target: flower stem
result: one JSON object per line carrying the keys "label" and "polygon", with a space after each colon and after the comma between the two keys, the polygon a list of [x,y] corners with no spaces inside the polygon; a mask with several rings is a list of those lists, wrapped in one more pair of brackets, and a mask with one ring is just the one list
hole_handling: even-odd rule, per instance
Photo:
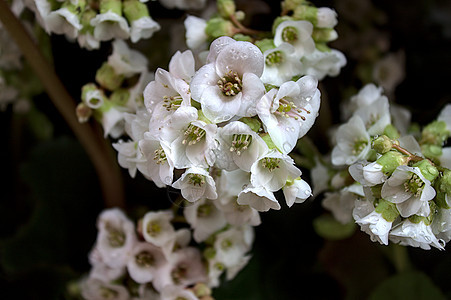
{"label": "flower stem", "polygon": [[243,25],[236,19],[235,15],[231,14],[229,17],[231,21],[238,29],[236,32],[255,36],[260,36],[264,34],[265,32],[255,30],[248,28]]}
{"label": "flower stem", "polygon": [[409,260],[407,247],[396,244],[392,244],[391,246],[392,250],[392,261],[395,268],[398,273],[399,273],[403,272],[411,268],[410,262]]}
{"label": "flower stem", "polygon": [[52,102],[64,118],[71,129],[87,153],[96,169],[100,182],[106,207],[111,207],[116,206],[121,207],[125,207],[123,183],[120,172],[116,162],[111,148],[100,134],[100,132],[88,124],[80,124],[77,119],[75,113],[75,102],[69,94],[57,76],[55,72],[48,63],[20,21],[11,11],[5,0],[0,0],[0,21],[18,46],[45,88]]}
{"label": "flower stem", "polygon": [[394,144],[393,143],[392,147],[403,154],[407,155],[410,162],[411,161],[419,161],[423,160],[423,158],[413,154],[407,150],[398,145]]}

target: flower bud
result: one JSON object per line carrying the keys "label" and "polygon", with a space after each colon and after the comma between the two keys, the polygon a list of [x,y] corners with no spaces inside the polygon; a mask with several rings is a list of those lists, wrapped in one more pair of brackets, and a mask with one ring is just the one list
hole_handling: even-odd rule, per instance
{"label": "flower bud", "polygon": [[434,161],[434,162],[438,162],[441,160],[439,159],[442,155],[442,147],[437,145],[431,144],[422,144],[421,147],[421,151],[424,156]]}
{"label": "flower bud", "polygon": [[217,8],[220,15],[224,18],[228,18],[233,15],[234,15],[236,8],[235,4],[233,0],[218,0],[217,3]]}
{"label": "flower bud", "polygon": [[198,283],[193,287],[193,291],[196,296],[200,298],[208,296],[210,296],[212,291],[211,290],[206,284],[202,283]]}
{"label": "flower bud", "polygon": [[381,156],[378,160],[377,158],[377,163],[382,166],[382,172],[387,175],[391,175],[391,174],[398,166],[407,164],[407,157],[400,153],[396,151],[389,151]]}
{"label": "flower bud", "polygon": [[289,12],[287,11],[292,11],[299,7],[299,6],[303,6],[307,4],[307,1],[305,0],[286,0],[281,3],[282,9],[284,11]]}
{"label": "flower bud", "polygon": [[85,34],[88,33],[93,34],[94,30],[94,26],[91,25],[91,20],[97,16],[97,14],[93,9],[89,9],[89,8],[84,10],[81,16],[80,21],[82,28],[80,31],[81,34]]}
{"label": "flower bud", "polygon": [[130,97],[130,93],[128,89],[120,88],[118,89],[116,89],[110,96],[110,101],[120,106],[126,106],[128,102]]}
{"label": "flower bud", "polygon": [[88,121],[92,114],[92,109],[83,102],[81,102],[77,105],[76,110],[76,115],[79,122],[80,123],[84,123]]}
{"label": "flower bud", "polygon": [[100,0],[100,13],[103,14],[108,12],[109,11],[110,11],[120,16],[122,15],[122,1],[120,0]]}
{"label": "flower bud", "polygon": [[98,83],[103,87],[111,91],[112,91],[120,87],[124,79],[123,75],[116,74],[113,67],[106,62],[104,62],[100,69],[97,70],[96,76],[95,78]]}
{"label": "flower bud", "polygon": [[425,178],[432,182],[439,174],[439,173],[437,169],[428,159],[424,159],[414,164],[413,167],[418,167]]}
{"label": "flower bud", "polygon": [[389,222],[393,222],[399,215],[399,213],[397,209],[395,204],[383,199],[379,199],[377,202],[377,205],[375,209],[376,212],[381,214],[384,219]]}
{"label": "flower bud", "polygon": [[99,89],[94,83],[87,83],[89,84],[85,84],[82,88],[82,94],[81,96],[82,100],[86,105],[92,109],[97,109],[101,107],[104,103],[106,97],[104,94],[103,90]]}
{"label": "flower bud", "polygon": [[391,139],[395,140],[399,138],[400,136],[400,134],[398,130],[394,125],[390,124],[384,128],[384,130],[383,134],[390,138]]}
{"label": "flower bud", "polygon": [[124,14],[128,21],[131,23],[144,17],[149,17],[149,12],[147,6],[143,3],[137,0],[128,0],[123,2],[123,8]]}
{"label": "flower bud", "polygon": [[317,20],[317,14],[318,8],[312,6],[306,5],[302,5],[300,6],[299,6],[294,9],[293,18],[297,20],[305,20],[311,22],[316,28]]}
{"label": "flower bud", "polygon": [[312,37],[315,42],[322,43],[329,42],[334,40],[337,39],[338,35],[336,31],[330,28],[314,28],[313,32],[312,33]]}
{"label": "flower bud", "polygon": [[232,23],[232,22],[225,20],[221,18],[211,18],[207,23],[207,27],[206,25],[205,31],[208,36],[213,39],[223,36],[233,36],[235,32],[235,28]]}
{"label": "flower bud", "polygon": [[422,133],[422,137],[420,143],[421,144],[434,144],[439,146],[443,146],[442,145],[450,135],[450,131],[448,129],[447,131],[447,126],[446,122],[442,121],[434,121],[426,126],[423,130]]}
{"label": "flower bud", "polygon": [[389,139],[386,135],[382,135],[378,137],[373,141],[372,148],[376,151],[381,154],[383,154],[391,150],[393,144],[390,138]]}
{"label": "flower bud", "polygon": [[337,19],[337,15],[335,11],[329,8],[325,7],[322,7],[317,9],[317,20],[316,27],[323,28],[332,28],[336,26],[338,22]]}

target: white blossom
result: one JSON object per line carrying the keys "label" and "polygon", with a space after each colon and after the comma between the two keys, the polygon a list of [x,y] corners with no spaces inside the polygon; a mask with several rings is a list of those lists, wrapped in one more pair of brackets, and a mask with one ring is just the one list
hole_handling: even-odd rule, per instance
{"label": "white blossom", "polygon": [[118,75],[123,75],[126,77],[130,77],[136,74],[142,73],[147,70],[148,60],[143,54],[136,50],[130,49],[126,43],[126,42],[120,39],[115,39],[112,43],[113,48],[113,52],[108,58],[108,63],[114,70]]}
{"label": "white blossom", "polygon": [[118,14],[111,11],[106,12],[98,15],[92,19],[90,23],[94,28],[94,36],[97,40],[102,41],[107,41],[116,38],[121,39],[125,39],[129,38],[130,30],[126,19]]}
{"label": "white blossom", "polygon": [[253,187],[250,183],[246,188],[242,190],[238,196],[237,203],[241,205],[248,205],[258,211],[267,211],[271,209],[279,210],[281,207],[279,203],[272,192],[271,192],[264,186]]}
{"label": "white blossom", "polygon": [[145,214],[142,221],[142,232],[144,239],[148,242],[160,247],[164,245],[169,241],[174,238],[175,230],[171,222],[174,214],[170,211],[150,211]]}
{"label": "white blossom", "polygon": [[130,257],[127,263],[127,269],[130,276],[135,282],[143,284],[152,281],[159,268],[160,268],[167,263],[161,249],[149,243],[145,242],[141,242],[136,244],[131,252]]}
{"label": "white blossom", "polygon": [[77,37],[79,30],[81,30],[82,26],[80,23],[79,16],[72,11],[65,7],[63,7],[49,13],[45,19],[47,27],[50,31],[57,34],[64,34],[68,39],[73,40]]}
{"label": "white blossom", "polygon": [[416,223],[411,222],[409,219],[406,219],[392,228],[389,236],[390,240],[396,243],[406,246],[419,247],[425,250],[430,250],[432,246],[443,251],[445,242],[442,240],[438,240],[433,233],[430,225],[426,225],[423,221]]}
{"label": "white blossom", "polygon": [[312,191],[311,188],[308,183],[304,180],[300,178],[296,178],[296,179],[292,181],[288,181],[286,185],[283,188],[283,193],[288,207],[290,207],[295,203],[303,203],[306,199],[312,195]]}
{"label": "white blossom", "polygon": [[216,187],[215,182],[208,172],[208,171],[202,168],[195,167],[191,167],[185,171],[179,179],[172,184],[173,187],[181,190],[183,198],[190,202],[194,202],[202,198],[213,199],[217,199]]}
{"label": "white blossom", "polygon": [[365,200],[355,200],[355,206],[353,210],[352,215],[356,223],[360,225],[362,231],[363,231],[370,235],[370,239],[374,242],[375,240],[382,244],[388,245],[388,240],[389,232],[392,226],[392,222],[385,220],[381,214],[375,211],[375,209],[371,201]]}
{"label": "white blossom", "polygon": [[147,39],[151,37],[156,31],[160,30],[160,25],[156,22],[149,16],[146,16],[139,19],[135,20],[131,22],[130,31],[130,38],[133,43],[137,42],[141,39]]}
{"label": "white blossom", "polygon": [[313,26],[310,22],[302,20],[298,21],[289,20],[282,22],[277,26],[274,37],[274,44],[277,48],[280,45],[285,42],[291,44],[295,50],[294,55],[299,59],[304,56],[312,53],[315,49],[315,44],[312,37]]}
{"label": "white blossom", "polygon": [[117,284],[112,284],[101,280],[96,278],[86,278],[81,281],[80,287],[83,299],[90,300],[103,300],[101,299],[110,300],[128,300],[130,296],[127,290],[124,286]]}
{"label": "white blossom", "polygon": [[262,81],[265,83],[271,84],[279,86],[285,82],[289,80],[294,76],[299,74],[302,67],[299,57],[295,55],[295,48],[289,43],[284,42],[275,48],[266,50],[264,53],[264,57],[265,63],[263,74],[261,76]]}
{"label": "white blossom", "polygon": [[197,49],[201,48],[206,47],[207,37],[208,37],[205,31],[207,24],[206,20],[196,17],[197,16],[188,15],[184,22],[186,30],[186,42],[187,46],[191,49]]}

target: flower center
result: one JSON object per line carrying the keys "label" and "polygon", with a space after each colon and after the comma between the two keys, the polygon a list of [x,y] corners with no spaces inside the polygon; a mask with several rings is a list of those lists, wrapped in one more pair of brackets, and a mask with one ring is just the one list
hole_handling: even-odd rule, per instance
{"label": "flower center", "polygon": [[290,26],[286,27],[282,30],[282,40],[285,42],[291,43],[297,41],[298,39],[298,32],[297,28]]}
{"label": "flower center", "polygon": [[200,174],[189,174],[188,179],[188,183],[192,185],[197,186],[195,185],[202,186],[205,182],[205,176]]}
{"label": "flower center", "polygon": [[269,66],[278,66],[284,62],[284,56],[282,52],[280,51],[275,51],[273,52],[268,54],[265,59],[265,64]]}
{"label": "flower center", "polygon": [[363,151],[368,144],[368,141],[364,140],[360,140],[356,139],[354,142],[352,152],[350,152],[354,155],[357,155]]}
{"label": "flower center", "polygon": [[221,247],[223,250],[227,250],[233,246],[233,242],[229,239],[226,239],[221,242]]}
{"label": "flower center", "polygon": [[295,105],[295,103],[284,98],[283,98],[279,100],[279,106],[275,114],[277,114],[283,117],[290,118],[292,118],[296,120],[301,120],[305,121],[306,119],[305,117],[300,114],[304,111],[308,114],[310,114],[310,111],[302,107],[300,109],[299,107]]}
{"label": "flower center", "polygon": [[218,80],[217,84],[222,93],[226,96],[234,96],[241,92],[242,88],[242,81],[237,72],[229,71],[230,72],[225,75],[219,80]]}
{"label": "flower center", "polygon": [[252,136],[250,135],[238,134],[234,134],[233,137],[232,144],[230,148],[231,153],[232,152],[236,152],[237,155],[239,155],[248,148],[252,140]]}
{"label": "flower center", "polygon": [[124,232],[114,227],[109,223],[106,224],[106,229],[108,232],[108,237],[107,235],[108,242],[111,247],[117,248],[122,247],[125,243],[125,241],[126,237]]}
{"label": "flower center", "polygon": [[154,151],[154,155],[153,159],[155,160],[157,164],[164,164],[167,160],[166,154],[165,153],[161,146],[160,147],[160,148]]}
{"label": "flower center", "polygon": [[145,268],[151,267],[154,264],[155,260],[152,254],[147,251],[143,251],[141,252],[135,256],[135,260],[138,266]]}
{"label": "flower center", "polygon": [[102,298],[103,299],[114,299],[118,296],[118,292],[112,289],[108,288],[104,286],[101,286],[100,289],[100,295]]}
{"label": "flower center", "polygon": [[261,162],[263,167],[269,170],[269,172],[272,172],[274,169],[279,168],[280,159],[278,158],[272,158],[266,157],[261,160]]}
{"label": "flower center", "polygon": [[165,107],[167,111],[171,111],[172,110],[174,111],[178,109],[181,105],[183,99],[182,98],[180,95],[175,95],[177,96],[164,96],[163,99],[163,107]]}
{"label": "flower center", "polygon": [[197,126],[190,124],[184,134],[185,135],[185,139],[182,142],[182,144],[194,145],[195,144],[201,140],[205,135],[206,134],[205,130],[202,129]]}
{"label": "flower center", "polygon": [[160,223],[157,221],[152,221],[148,223],[146,229],[147,233],[151,236],[154,237],[160,234],[160,233],[162,229]]}
{"label": "flower center", "polygon": [[208,217],[212,212],[212,208],[211,204],[203,204],[199,206],[197,210],[197,216],[201,218]]}
{"label": "flower center", "polygon": [[404,187],[406,192],[410,192],[416,196],[417,197],[419,197],[420,196],[422,192],[424,187],[424,183],[419,177],[417,174],[413,174],[409,180],[404,183]]}
{"label": "flower center", "polygon": [[188,268],[185,264],[180,264],[171,272],[171,276],[175,284],[180,284],[181,280],[187,276]]}

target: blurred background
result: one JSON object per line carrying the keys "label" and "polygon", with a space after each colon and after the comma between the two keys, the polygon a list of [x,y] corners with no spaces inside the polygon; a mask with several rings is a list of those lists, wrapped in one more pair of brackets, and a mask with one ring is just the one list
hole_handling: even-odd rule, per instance
{"label": "blurred background", "polygon": [[[96,238],[95,220],[105,204],[93,164],[43,90],[33,98],[34,109],[27,113],[18,113],[8,104],[0,114],[1,153],[0,242],[0,299],[72,299],[66,287],[90,270],[87,256]],[[261,214],[262,224],[256,228],[256,237],[249,265],[232,282],[226,282],[213,293],[217,299],[451,299],[451,256],[449,249],[444,251],[384,246],[371,242],[369,236],[355,227],[346,238],[325,239],[314,230],[314,220],[325,214],[320,195],[304,203]],[[336,28],[339,38],[330,45],[346,54],[348,62],[337,77],[328,77],[321,82],[322,104],[319,118],[308,135],[324,155],[331,150],[326,130],[341,122],[340,105],[367,83],[373,82],[383,87],[390,100],[409,109],[415,122],[426,124],[433,120],[446,103],[451,103],[450,79],[451,69],[451,2],[443,0],[377,0],[338,0],[334,1],[313,1],[315,5],[335,8],[339,22]],[[74,99],[79,102],[81,88],[85,83],[94,81],[95,73],[111,52],[111,43],[103,43],[99,50],[87,51],[61,37],[53,34],[48,40],[49,50],[57,73]],[[132,45],[149,57],[149,70],[166,67],[174,51],[185,49],[183,22],[187,12],[166,9],[157,2],[149,2],[150,15],[163,27],[152,38]],[[120,170],[125,188],[127,210],[131,217],[141,215],[144,210],[169,208],[173,190],[157,188],[139,174],[133,180],[126,170]],[[271,24],[265,21],[280,14],[280,3],[276,1],[237,1],[237,6],[248,14],[247,26],[257,29],[270,29]],[[400,273],[394,257],[404,250],[406,255],[405,267],[409,272]],[[26,87],[33,81],[31,70],[23,81]],[[304,179],[311,183],[308,170],[303,170]]]}

